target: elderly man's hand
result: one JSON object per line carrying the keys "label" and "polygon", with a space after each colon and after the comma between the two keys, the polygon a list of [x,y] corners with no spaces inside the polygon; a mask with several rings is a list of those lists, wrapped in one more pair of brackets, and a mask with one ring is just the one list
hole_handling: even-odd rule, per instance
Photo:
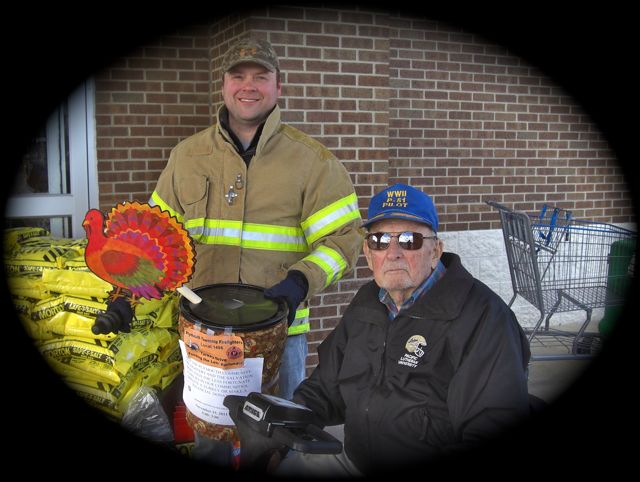
{"label": "elderly man's hand", "polygon": [[257,428],[257,424],[248,419],[242,410],[247,397],[234,395],[229,395],[225,397],[223,404],[229,409],[229,414],[235,425],[240,438],[240,470],[256,471],[260,473],[271,473],[276,469],[280,462],[286,455],[289,449],[283,443],[261,433]]}

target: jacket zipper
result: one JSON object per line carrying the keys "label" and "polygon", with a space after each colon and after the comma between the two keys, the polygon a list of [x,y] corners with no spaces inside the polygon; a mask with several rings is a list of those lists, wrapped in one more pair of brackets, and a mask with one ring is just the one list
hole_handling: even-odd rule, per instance
{"label": "jacket zipper", "polygon": [[372,397],[376,390],[381,386],[386,366],[386,351],[387,343],[391,321],[388,321],[385,325],[385,335],[382,348],[380,368],[376,381],[371,388],[365,409],[368,446],[367,452],[370,459],[371,457],[373,444],[371,431],[370,410],[369,412]]}

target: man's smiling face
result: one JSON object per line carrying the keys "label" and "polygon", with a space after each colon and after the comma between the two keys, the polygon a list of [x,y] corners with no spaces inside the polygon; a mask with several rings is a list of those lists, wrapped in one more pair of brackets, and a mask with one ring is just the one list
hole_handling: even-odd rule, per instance
{"label": "man's smiling face", "polygon": [[259,126],[266,118],[276,104],[281,91],[281,84],[277,74],[256,63],[247,62],[237,65],[223,75],[222,95],[229,114],[229,121],[232,131],[236,125],[245,129]]}

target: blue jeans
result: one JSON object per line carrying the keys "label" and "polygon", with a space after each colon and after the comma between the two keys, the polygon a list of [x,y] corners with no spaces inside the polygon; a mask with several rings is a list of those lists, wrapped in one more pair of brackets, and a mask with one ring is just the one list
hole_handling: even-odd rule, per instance
{"label": "blue jeans", "polygon": [[305,365],[308,352],[306,334],[288,336],[286,342],[279,373],[279,391],[278,396],[289,400],[292,399],[294,391],[297,387],[306,377]]}

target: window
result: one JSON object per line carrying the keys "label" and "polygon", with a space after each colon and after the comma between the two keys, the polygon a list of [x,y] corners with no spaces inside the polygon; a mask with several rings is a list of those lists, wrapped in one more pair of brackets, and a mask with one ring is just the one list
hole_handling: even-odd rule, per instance
{"label": "window", "polygon": [[8,200],[4,227],[23,226],[39,226],[49,230],[53,236],[74,237],[83,237],[82,221],[89,208],[98,206],[96,149],[95,144],[95,89],[92,81],[86,81],[77,89],[50,115],[46,124],[23,157],[23,162],[14,183],[13,191]]}

